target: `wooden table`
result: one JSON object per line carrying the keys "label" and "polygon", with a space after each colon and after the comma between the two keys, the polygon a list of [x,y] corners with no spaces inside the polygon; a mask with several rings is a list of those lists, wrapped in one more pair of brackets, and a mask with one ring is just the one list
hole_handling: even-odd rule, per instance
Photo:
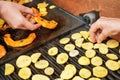
{"label": "wooden table", "polygon": [[79,15],[81,13],[85,13],[91,11],[91,10],[95,10],[99,11],[101,16],[112,17],[119,17],[120,19],[120,1],[118,0],[52,0],[52,1],[61,7],[70,12],[74,14],[75,15]]}

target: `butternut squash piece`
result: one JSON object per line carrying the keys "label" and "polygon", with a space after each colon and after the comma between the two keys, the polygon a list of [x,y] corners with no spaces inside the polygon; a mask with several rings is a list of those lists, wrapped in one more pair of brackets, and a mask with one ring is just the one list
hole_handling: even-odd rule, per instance
{"label": "butternut squash piece", "polygon": [[33,41],[36,37],[36,34],[34,33],[30,33],[28,37],[20,40],[15,41],[12,39],[10,34],[5,34],[4,36],[4,40],[6,44],[12,47],[20,47],[25,46],[33,42]]}

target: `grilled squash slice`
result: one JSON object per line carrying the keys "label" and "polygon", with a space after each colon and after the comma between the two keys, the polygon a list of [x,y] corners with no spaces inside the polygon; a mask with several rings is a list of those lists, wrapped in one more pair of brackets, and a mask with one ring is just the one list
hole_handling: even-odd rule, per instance
{"label": "grilled squash slice", "polygon": [[15,41],[12,39],[10,34],[5,34],[4,36],[4,40],[6,44],[12,47],[20,47],[25,46],[33,42],[33,41],[36,37],[36,34],[34,33],[30,33],[28,37],[27,38]]}

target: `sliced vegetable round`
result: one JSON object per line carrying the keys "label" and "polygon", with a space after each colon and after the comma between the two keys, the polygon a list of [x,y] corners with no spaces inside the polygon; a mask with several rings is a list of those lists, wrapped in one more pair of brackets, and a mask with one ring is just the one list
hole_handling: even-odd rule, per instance
{"label": "sliced vegetable round", "polygon": [[16,63],[17,67],[21,68],[29,66],[31,63],[31,57],[30,57],[26,55],[22,55],[18,57],[16,61]]}

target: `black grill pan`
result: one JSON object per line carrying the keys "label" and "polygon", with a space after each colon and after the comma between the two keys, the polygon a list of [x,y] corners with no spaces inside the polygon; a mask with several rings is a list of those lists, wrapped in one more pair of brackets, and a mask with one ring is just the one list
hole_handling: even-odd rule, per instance
{"label": "black grill pan", "polygon": [[[49,48],[53,47],[54,46],[58,47],[59,51],[60,52],[64,52],[68,53],[68,52],[64,50],[63,45],[59,44],[59,40],[64,37],[70,37],[73,33],[78,32],[84,30],[89,30],[89,26],[84,22],[78,18],[76,16],[72,15],[59,7],[57,7],[57,8],[51,11],[50,9],[49,14],[46,18],[49,19],[53,19],[57,21],[58,21],[59,24],[57,28],[53,30],[49,30],[47,29],[41,28],[37,30],[33,31],[34,32],[37,34],[37,37],[35,41],[31,44],[27,46],[20,48],[12,48],[8,46],[6,46],[8,52],[6,56],[0,60],[0,80],[23,80],[18,76],[18,72],[19,68],[15,65],[17,57],[23,54],[28,55],[30,55],[35,52],[39,52],[42,53],[41,59],[47,59],[45,60],[49,61],[51,68],[52,66],[55,70],[55,73],[51,76],[47,76],[52,80],[53,80],[60,77],[60,75],[66,64],[70,63],[76,66],[77,70],[77,74],[75,75],[79,75],[78,73],[81,68],[86,68],[92,71],[92,68],[95,67],[91,65],[87,66],[82,66],[77,63],[77,61],[79,57],[84,55],[85,50],[84,50],[81,48],[76,47],[76,49],[81,53],[78,56],[73,58],[69,57],[69,58],[68,62],[64,65],[60,65],[56,63],[56,56],[54,57],[49,56],[47,52]],[[14,65],[15,67],[15,71],[12,75],[8,76],[4,76],[4,64],[6,63],[10,63]],[[100,80],[120,80],[120,70],[114,72],[109,70],[108,76]],[[37,74],[44,74],[43,70],[39,70],[35,68],[33,64],[32,64],[28,67],[30,67],[32,71],[32,75]],[[36,4],[40,2],[42,2],[42,0],[33,0],[33,2],[25,5],[30,7],[32,6],[36,7]],[[100,56],[104,61],[104,62],[108,59],[107,58],[105,55],[103,55],[96,50],[97,54],[97,56]],[[116,53],[116,56],[117,54],[120,60],[120,57],[118,53],[118,48],[114,49],[109,49],[110,52]],[[29,33],[29,31],[22,31],[26,33],[22,35],[24,36],[24,35]],[[46,1],[47,3],[52,4],[54,4],[53,3],[47,0]],[[73,43],[74,45],[74,41],[72,40],[68,43]],[[12,33],[12,31],[8,31],[11,33]],[[27,80],[31,80],[31,77],[30,79]],[[102,65],[105,66],[104,64]],[[18,31],[19,33],[19,30]]]}

